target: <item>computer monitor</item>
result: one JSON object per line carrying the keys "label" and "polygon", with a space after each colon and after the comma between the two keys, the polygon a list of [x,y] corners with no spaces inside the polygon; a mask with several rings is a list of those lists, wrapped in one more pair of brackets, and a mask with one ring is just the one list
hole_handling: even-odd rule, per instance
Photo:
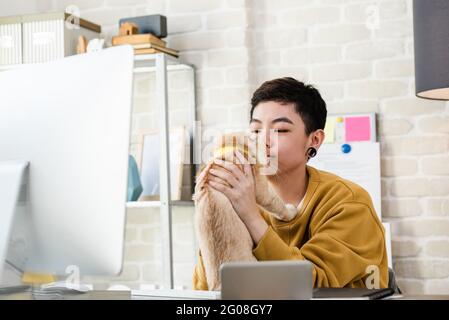
{"label": "computer monitor", "polygon": [[[4,261],[21,271],[66,275],[67,269],[79,268],[80,275],[113,275],[121,273],[123,254],[132,96],[134,56],[132,46],[121,46],[92,53],[69,57],[50,63],[23,66],[12,70],[0,72],[0,189],[10,191],[0,194],[0,272]],[[1,184],[8,178],[11,183]],[[19,195],[13,190],[21,190]]]}

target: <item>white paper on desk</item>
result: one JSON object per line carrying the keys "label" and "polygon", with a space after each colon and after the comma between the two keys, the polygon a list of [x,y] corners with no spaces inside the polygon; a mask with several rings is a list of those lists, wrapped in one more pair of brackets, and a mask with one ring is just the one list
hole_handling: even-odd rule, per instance
{"label": "white paper on desk", "polygon": [[379,143],[363,142],[357,143],[348,143],[351,147],[350,153],[343,153],[341,148],[342,144],[324,144],[320,147],[316,157],[309,160],[308,164],[315,168],[333,173],[343,178],[351,181],[363,187],[370,195],[376,212],[381,221],[381,197],[380,152]]}

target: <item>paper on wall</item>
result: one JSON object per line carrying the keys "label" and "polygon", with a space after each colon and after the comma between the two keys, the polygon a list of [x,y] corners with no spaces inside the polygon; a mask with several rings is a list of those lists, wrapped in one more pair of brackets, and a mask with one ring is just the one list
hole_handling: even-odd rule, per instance
{"label": "paper on wall", "polygon": [[325,138],[324,143],[334,143],[335,139],[335,124],[336,118],[334,117],[328,117],[326,120],[326,124],[324,130],[325,134]]}
{"label": "paper on wall", "polygon": [[380,151],[379,143],[363,142],[357,143],[347,143],[350,147],[351,151],[347,153],[342,152],[342,144],[322,144],[318,151],[317,156],[311,159],[308,164],[315,168],[333,173],[343,178],[351,181],[363,187],[370,195],[376,212],[381,221],[381,194]]}

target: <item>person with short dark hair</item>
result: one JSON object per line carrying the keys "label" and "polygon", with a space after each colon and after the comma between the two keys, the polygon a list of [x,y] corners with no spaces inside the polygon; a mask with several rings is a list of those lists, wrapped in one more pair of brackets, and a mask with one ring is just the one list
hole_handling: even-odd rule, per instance
{"label": "person with short dark hair", "polygon": [[[319,170],[307,165],[308,160],[316,155],[325,138],[324,129],[327,115],[326,104],[316,88],[292,78],[281,78],[265,82],[255,91],[251,100],[250,121],[250,129],[265,142],[269,162],[277,161],[277,171],[275,175],[267,176],[270,184],[286,204],[297,206],[297,214],[292,220],[287,222],[278,220],[255,203],[254,178],[240,174],[229,179],[229,175],[233,170],[210,176],[210,186],[227,195],[228,188],[236,188],[240,195],[237,199],[229,198],[236,212],[245,224],[254,242],[253,254],[259,261],[268,260],[307,260],[313,264],[313,287],[328,287],[385,288],[388,284],[388,269],[384,230],[381,222],[376,214],[370,195],[360,186],[331,173]],[[199,261],[194,271],[193,282],[194,289],[207,290],[207,284],[200,254]],[[270,132],[276,134],[275,140]],[[220,179],[225,183],[219,183]]]}

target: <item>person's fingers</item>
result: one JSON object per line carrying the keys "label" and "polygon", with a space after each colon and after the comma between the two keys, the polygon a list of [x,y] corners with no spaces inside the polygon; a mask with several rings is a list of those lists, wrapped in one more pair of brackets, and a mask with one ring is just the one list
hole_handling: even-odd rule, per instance
{"label": "person's fingers", "polygon": [[216,159],[215,163],[221,166],[227,170],[231,172],[238,181],[243,177],[243,173],[238,167],[238,166],[231,162],[222,160]]}
{"label": "person's fingers", "polygon": [[222,184],[218,183],[214,181],[209,181],[209,185],[214,189],[222,193],[231,201],[234,199],[234,195],[232,191],[233,189],[229,187]]}
{"label": "person's fingers", "polygon": [[[238,183],[238,181],[234,176],[233,174],[228,171],[224,169],[218,168],[211,168],[210,171],[211,175],[215,177],[217,177],[223,180],[228,183],[231,187],[235,187]],[[213,179],[212,177],[209,178]],[[214,179],[215,181],[217,180],[215,179]]]}
{"label": "person's fingers", "polygon": [[251,176],[252,170],[251,172],[251,167],[248,160],[244,158],[244,157],[237,149],[236,154],[236,156],[239,160],[243,167],[243,171],[246,176],[249,177]]}
{"label": "person's fingers", "polygon": [[252,179],[253,178],[253,174],[252,169],[250,164],[245,164],[244,167],[244,172],[247,177]]}
{"label": "person's fingers", "polygon": [[233,188],[227,181],[219,177],[215,176],[211,174],[209,177],[208,182],[208,183],[212,181],[228,187]]}
{"label": "person's fingers", "polygon": [[244,157],[240,151],[236,150],[235,153],[236,158],[238,159],[237,163],[242,165],[247,163],[248,162]]}

